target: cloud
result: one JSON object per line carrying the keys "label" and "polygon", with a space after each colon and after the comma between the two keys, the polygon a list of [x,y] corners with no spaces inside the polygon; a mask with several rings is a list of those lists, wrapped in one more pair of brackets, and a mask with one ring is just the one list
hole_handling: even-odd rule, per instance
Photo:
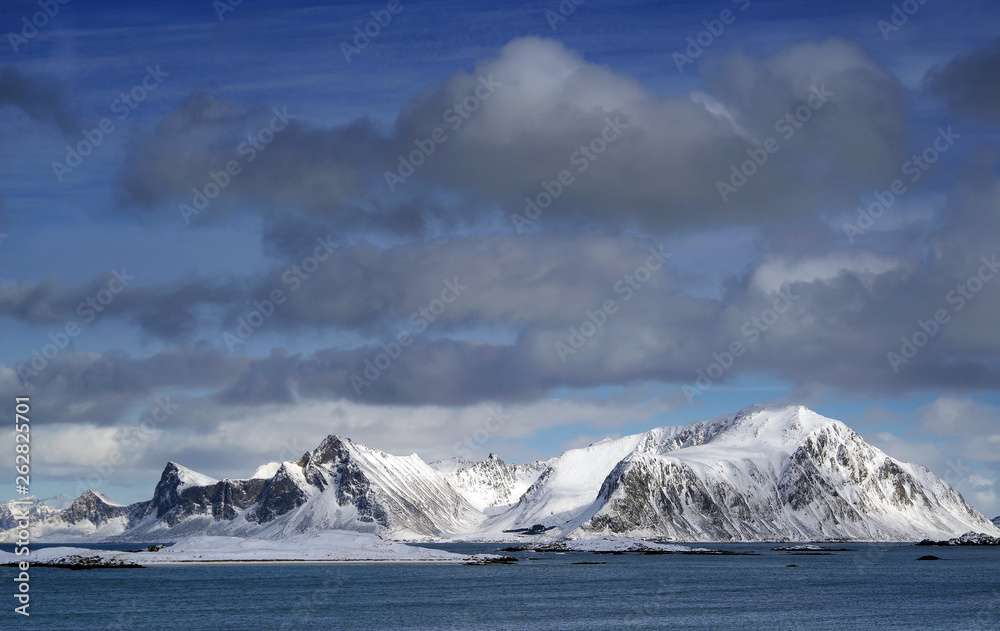
{"label": "cloud", "polygon": [[[448,186],[482,191],[520,211],[527,205],[521,199],[543,193],[542,181],[552,181],[565,169],[575,178],[547,212],[547,217],[576,216],[613,223],[632,218],[654,228],[702,226],[721,222],[750,223],[800,215],[804,209],[847,199],[859,187],[872,186],[896,166],[907,135],[902,95],[894,80],[849,43],[834,41],[796,46],[765,60],[734,54],[702,66],[707,92],[668,97],[654,95],[632,79],[586,61],[555,41],[523,37],[505,46],[496,57],[480,62],[471,74],[459,73],[404,110],[394,130],[400,152],[409,151],[415,139],[427,137],[464,98],[474,94],[484,78],[501,84],[420,170]],[[730,177],[732,165],[742,163],[771,136],[783,146],[727,204],[715,184]],[[812,119],[786,139],[774,125],[798,107],[805,107]],[[581,145],[599,144],[609,122],[620,121],[628,127],[599,155],[587,156]],[[822,92],[824,101],[815,111],[806,106],[811,97],[817,104]]]}
{"label": "cloud", "polygon": [[1000,40],[992,44],[957,57],[946,63],[930,70],[924,77],[924,86],[931,94],[944,100],[956,114],[980,119],[990,123],[1000,123]]}
{"label": "cloud", "polygon": [[[0,283],[0,314],[25,323],[43,325],[64,325],[68,322],[86,323],[98,318],[122,318],[130,320],[148,335],[175,341],[189,341],[198,330],[198,310],[215,305],[230,305],[246,296],[247,288],[236,278],[211,280],[193,276],[175,282],[152,286],[137,285],[126,267],[122,267],[77,284],[65,287],[55,279]],[[110,294],[110,301],[101,301]],[[108,295],[109,288],[115,291]]]}
{"label": "cloud", "polygon": [[857,252],[832,252],[821,257],[812,257],[794,261],[778,257],[766,257],[756,268],[753,275],[753,284],[764,293],[777,292],[785,283],[827,281],[834,279],[843,273],[848,273],[869,284],[883,274],[908,267],[905,262],[897,258],[870,252],[859,251]]}
{"label": "cloud", "polygon": [[19,108],[35,121],[52,124],[62,131],[68,133],[78,131],[80,127],[75,116],[71,113],[64,90],[58,83],[24,75],[12,65],[0,66],[0,106],[11,105]]}
{"label": "cloud", "polygon": [[[827,387],[876,396],[936,387],[965,393],[996,386],[1000,379],[994,366],[1000,343],[987,322],[1000,303],[996,292],[980,291],[959,310],[948,297],[982,267],[980,260],[903,260],[862,250],[817,252],[807,259],[772,255],[751,264],[741,277],[729,277],[719,298],[693,296],[677,282],[672,258],[661,268],[654,241],[636,237],[495,235],[454,237],[388,248],[367,245],[329,250],[317,243],[305,253],[327,257],[295,272],[283,265],[258,278],[206,284],[201,281],[134,288],[103,318],[130,321],[148,334],[181,332],[220,353],[242,348],[237,323],[279,290],[285,301],[267,308],[255,336],[293,333],[360,334],[366,342],[356,347],[335,345],[298,355],[282,351],[233,363],[212,358],[226,370],[210,379],[222,400],[231,404],[291,403],[303,399],[343,399],[401,405],[466,405],[489,401],[525,401],[542,397],[556,388],[585,388],[651,381],[688,386],[736,342],[747,348],[718,378],[721,383],[742,376],[770,375],[800,388]],[[902,366],[891,365],[887,357],[941,308],[954,319]],[[71,299],[29,301],[8,300],[8,313],[39,312],[36,321],[60,321],[51,305],[73,305]],[[146,371],[125,369],[138,360],[112,356],[106,361],[120,373],[125,392],[148,390],[139,379]],[[403,333],[412,340],[384,370],[368,368]],[[66,369],[65,384],[73,384],[93,360],[78,366],[57,364],[44,372],[54,376]],[[370,387],[356,387],[365,370],[377,374]],[[598,313],[610,299],[613,313]],[[601,325],[580,336],[596,320]]]}
{"label": "cloud", "polygon": [[[270,107],[247,109],[203,93],[195,94],[163,118],[154,132],[135,140],[117,178],[121,207],[140,214],[190,201],[229,160],[237,160],[243,169],[193,221],[226,221],[232,212],[263,212],[269,219],[269,235],[279,242],[288,238],[284,223],[333,226],[348,234],[363,230],[414,236],[434,227],[502,222],[511,231],[510,213],[526,211],[525,200],[546,193],[556,198],[537,225],[554,227],[566,220],[588,220],[619,227],[635,222],[656,230],[736,223],[752,224],[800,216],[817,208],[853,203],[857,192],[880,185],[899,164],[907,136],[905,109],[899,85],[852,44],[835,40],[799,45],[763,60],[736,53],[702,65],[707,89],[669,97],[655,95],[633,79],[587,61],[554,40],[530,37],[514,39],[493,57],[478,62],[472,73],[458,72],[402,107],[390,135],[381,135],[365,120],[322,130],[295,119],[250,161],[241,156],[240,145],[273,115]],[[769,138],[779,147],[739,191],[722,196],[717,183],[731,180],[732,170],[760,152]],[[792,124],[780,120],[795,115],[809,119]],[[415,168],[401,167],[416,151]]]}
{"label": "cloud", "polygon": [[941,397],[917,409],[917,423],[926,433],[942,436],[968,436],[985,438],[990,435],[996,435],[1000,439],[1000,408],[963,397]]}
{"label": "cloud", "polygon": [[[196,224],[223,221],[240,208],[250,208],[264,213],[279,212],[291,207],[333,218],[351,219],[368,211],[350,202],[365,189],[365,170],[382,144],[370,123],[362,119],[346,126],[325,130],[313,128],[299,121],[295,112],[284,105],[246,108],[203,92],[193,94],[165,116],[151,133],[137,135],[117,176],[117,198],[122,210],[143,215],[168,206],[180,222],[185,219],[177,209],[181,202],[199,212],[186,217]],[[208,193],[203,199],[207,206],[195,201],[196,191],[204,196],[208,186]],[[227,173],[228,164],[234,163],[238,166]]]}
{"label": "cloud", "polygon": [[[209,388],[220,388],[238,377],[247,366],[247,360],[229,355],[219,350],[188,348],[171,348],[138,359],[119,351],[96,353],[65,352],[52,358],[34,375],[25,380],[13,366],[0,366],[0,395],[8,397],[34,395],[33,408],[38,419],[51,423],[74,422],[112,425],[155,406],[157,397],[169,396],[171,392]],[[18,367],[21,372],[32,367],[30,360]]]}

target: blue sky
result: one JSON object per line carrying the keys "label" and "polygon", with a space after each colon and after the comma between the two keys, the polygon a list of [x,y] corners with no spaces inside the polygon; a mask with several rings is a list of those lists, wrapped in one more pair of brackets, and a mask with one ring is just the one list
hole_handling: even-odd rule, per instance
{"label": "blue sky", "polygon": [[[449,458],[498,405],[511,419],[475,447],[513,461],[544,457],[591,440],[728,413],[762,401],[801,403],[844,421],[891,455],[925,463],[991,516],[1000,512],[994,443],[999,441],[997,289],[977,271],[998,251],[997,127],[1000,122],[998,10],[990,1],[945,3],[644,2],[402,3],[393,15],[384,3],[272,3],[247,0],[221,15],[210,1],[140,7],[69,1],[33,34],[22,23],[41,10],[35,2],[6,2],[0,12],[0,234],[0,394],[37,400],[36,492],[72,494],[91,484],[121,502],[147,498],[167,459],[218,477],[248,475],[261,462],[298,455],[332,432],[391,451]],[[898,178],[907,190],[853,240],[844,230]],[[185,222],[181,208],[232,161],[240,168],[205,209]],[[550,207],[519,231],[514,216],[570,168],[575,172]],[[438,127],[448,136],[394,189],[385,181]],[[558,351],[609,298],[618,307],[576,353]],[[942,309],[949,320],[904,364],[891,357]],[[177,402],[177,411],[131,443],[128,429],[165,397]],[[651,246],[672,254],[626,299],[618,283],[644,266]],[[78,307],[110,287],[115,272],[135,277],[88,323]],[[779,147],[726,197],[719,190],[771,137]],[[246,340],[227,338],[276,290],[283,299]],[[79,165],[58,175],[53,168],[105,121],[106,132]],[[81,330],[39,370],[23,368],[72,322]],[[362,371],[402,333],[414,339],[371,380]],[[695,380],[737,341],[747,348],[704,389]],[[448,280],[469,286],[421,328],[419,309],[433,309]],[[759,336],[747,335],[783,292],[795,298]],[[950,128],[950,138],[915,182],[912,162]],[[606,147],[577,172],[572,153],[585,145]],[[785,139],[775,124],[798,111],[809,116]],[[266,140],[251,162],[239,148],[250,134]],[[316,265],[297,288],[285,279],[290,267]],[[447,113],[463,102],[476,106],[451,130]],[[365,27],[377,36],[345,57],[344,50]],[[814,108],[808,100],[821,85],[832,95]],[[123,117],[122,94],[140,95]],[[972,291],[960,308],[952,289]]]}

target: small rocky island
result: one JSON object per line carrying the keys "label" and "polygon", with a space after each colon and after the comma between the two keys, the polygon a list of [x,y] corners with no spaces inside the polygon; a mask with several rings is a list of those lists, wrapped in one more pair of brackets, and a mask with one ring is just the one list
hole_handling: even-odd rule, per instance
{"label": "small rocky island", "polygon": [[980,533],[969,532],[958,537],[940,541],[925,539],[916,544],[919,546],[996,546],[1000,545],[1000,538]]}

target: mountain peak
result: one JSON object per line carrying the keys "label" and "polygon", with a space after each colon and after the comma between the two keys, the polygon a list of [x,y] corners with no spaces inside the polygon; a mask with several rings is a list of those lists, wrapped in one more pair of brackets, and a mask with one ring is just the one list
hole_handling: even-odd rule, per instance
{"label": "mountain peak", "polygon": [[92,489],[87,489],[74,501],[91,506],[96,503],[101,503],[113,506],[119,506],[121,505],[111,500],[106,496]]}
{"label": "mountain peak", "polygon": [[218,483],[218,480],[197,472],[189,468],[169,460],[161,475],[160,483],[170,483],[175,480],[179,486],[207,486]]}
{"label": "mountain peak", "polygon": [[298,464],[304,467],[310,464],[316,466],[349,459],[351,449],[356,444],[348,438],[330,434],[320,442],[318,446],[310,452],[303,455]]}
{"label": "mountain peak", "polygon": [[801,433],[811,433],[819,429],[835,428],[839,430],[850,429],[840,421],[826,417],[802,405],[787,405],[757,404],[748,407],[731,416],[717,417],[721,419],[731,419],[734,427],[738,425],[747,424],[756,428],[760,431],[766,429],[774,431],[780,430],[786,434]]}

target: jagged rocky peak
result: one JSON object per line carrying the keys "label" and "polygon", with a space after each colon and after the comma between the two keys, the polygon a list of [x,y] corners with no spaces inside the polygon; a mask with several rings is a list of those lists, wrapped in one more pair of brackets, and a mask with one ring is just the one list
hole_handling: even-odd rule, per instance
{"label": "jagged rocky peak", "polygon": [[72,505],[74,500],[60,494],[53,497],[40,499],[34,496],[23,497],[0,504],[0,530],[13,529],[24,518],[25,512],[32,523],[36,523],[52,517]]}
{"label": "jagged rocky peak", "polygon": [[291,511],[305,503],[311,494],[306,490],[307,484],[300,465],[285,462],[281,464],[277,471],[271,478],[261,481],[262,485],[253,501],[239,508],[250,508],[246,515],[246,520],[262,524],[269,522]]}
{"label": "jagged rocky peak", "polygon": [[475,468],[483,470],[502,470],[506,471],[507,467],[506,463],[497,455],[491,452],[487,458],[472,465],[472,468]]}
{"label": "jagged rocky peak", "polygon": [[111,519],[127,514],[128,507],[114,502],[99,492],[88,489],[65,510],[60,513],[60,517],[69,524],[74,524],[85,520],[90,521],[98,525],[105,523]]}
{"label": "jagged rocky peak", "polygon": [[340,437],[336,435],[328,435],[315,449],[303,455],[297,464],[303,467],[310,465],[317,466],[328,464],[335,465],[350,459],[350,448],[355,444],[350,439]]}
{"label": "jagged rocky peak", "polygon": [[106,496],[92,489],[88,489],[71,504],[71,507],[83,505],[89,508],[93,508],[99,505],[103,504],[115,506],[119,506],[121,504],[116,503]]}
{"label": "jagged rocky peak", "polygon": [[240,511],[252,505],[268,480],[264,478],[228,479],[220,481],[173,462],[168,462],[154,491],[153,497],[145,511],[146,515],[153,515],[171,527],[191,517],[210,517],[214,519],[234,519]]}
{"label": "jagged rocky peak", "polygon": [[178,501],[180,492],[184,487],[193,486],[201,486],[216,483],[214,479],[209,478],[172,461],[167,463],[154,490],[152,504],[158,506],[168,505]]}
{"label": "jagged rocky peak", "polygon": [[532,485],[549,465],[544,462],[537,462],[521,465],[506,464],[497,454],[491,453],[486,459],[476,462],[456,459],[435,463],[434,468],[444,474],[450,484],[461,493],[463,497],[479,510],[486,510],[513,504]]}
{"label": "jagged rocky peak", "polygon": [[218,482],[218,480],[202,474],[170,460],[166,465],[161,475],[160,484],[173,488],[184,486],[206,486],[214,484]]}

